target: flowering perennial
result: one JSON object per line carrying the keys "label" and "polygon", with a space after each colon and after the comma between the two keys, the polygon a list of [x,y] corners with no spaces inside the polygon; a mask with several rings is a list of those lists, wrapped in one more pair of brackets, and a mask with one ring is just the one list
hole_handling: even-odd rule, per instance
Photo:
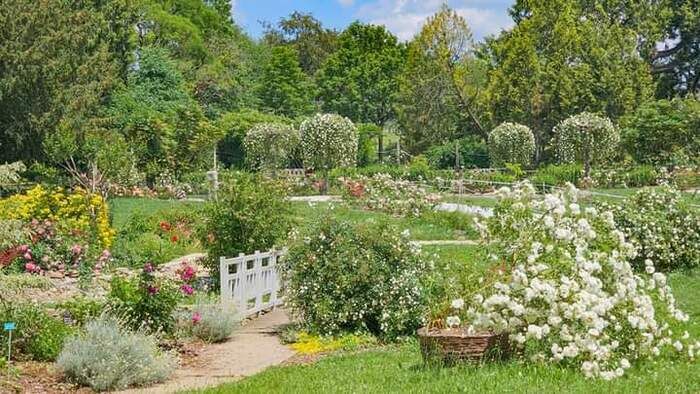
{"label": "flowering perennial", "polygon": [[[684,353],[692,359],[700,349],[700,342],[691,343],[688,335],[673,334],[689,317],[677,308],[665,275],[654,271],[654,261],[646,260],[646,273],[635,274],[629,262],[637,256],[637,249],[615,225],[613,212],[578,205],[577,191],[570,183],[565,190],[537,199],[533,186],[525,182],[512,189],[504,188],[499,191],[500,201],[491,218],[476,220],[486,246],[498,268],[482,289],[469,298],[471,305],[462,311],[455,309],[455,315],[471,323],[468,329],[508,332],[512,341],[533,361],[553,362],[576,366],[588,377],[617,378],[637,359],[655,357],[665,350]],[[452,318],[446,324],[456,325],[458,321]],[[456,300],[452,307],[462,306]]]}

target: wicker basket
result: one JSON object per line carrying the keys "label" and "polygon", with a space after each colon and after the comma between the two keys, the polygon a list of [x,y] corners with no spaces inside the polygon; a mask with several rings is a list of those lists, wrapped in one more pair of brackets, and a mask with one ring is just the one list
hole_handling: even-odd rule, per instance
{"label": "wicker basket", "polygon": [[465,329],[460,328],[450,329],[432,329],[422,328],[417,331],[423,360],[427,363],[437,363],[452,364],[464,361],[474,361],[479,362],[505,359],[509,356],[510,348],[507,334],[478,333],[468,334]]}

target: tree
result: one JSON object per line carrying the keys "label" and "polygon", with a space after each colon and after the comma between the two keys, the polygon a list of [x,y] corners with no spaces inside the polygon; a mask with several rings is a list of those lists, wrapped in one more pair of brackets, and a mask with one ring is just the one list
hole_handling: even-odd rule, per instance
{"label": "tree", "polygon": [[293,48],[285,46],[277,46],[272,48],[269,61],[262,71],[262,83],[259,88],[259,94],[262,106],[266,109],[277,114],[290,117],[295,117],[307,114],[312,111],[312,93],[311,84],[307,77],[300,68],[296,52]]}
{"label": "tree", "polygon": [[668,23],[664,25],[664,37],[658,40],[662,42],[665,48],[653,51],[650,57],[653,65],[653,70],[659,81],[657,93],[660,97],[672,98],[676,93],[682,96],[700,94],[700,13],[698,9],[699,5],[697,0],[668,0],[666,10],[671,14]]}
{"label": "tree", "polygon": [[300,149],[305,168],[312,168],[326,175],[330,170],[337,167],[351,167],[355,166],[358,147],[358,138],[356,126],[348,119],[339,115],[329,114],[318,114],[302,122],[300,127],[301,137]]}
{"label": "tree", "polygon": [[700,102],[691,98],[685,99],[661,100],[645,103],[634,112],[626,116],[621,120],[623,139],[628,152],[638,161],[644,163],[662,165],[688,164],[700,159]]}
{"label": "tree", "polygon": [[46,160],[43,148],[44,139],[60,130],[75,135],[98,126],[97,112],[112,88],[119,85],[121,74],[130,58],[132,30],[128,28],[129,16],[119,1],[103,4],[99,2],[68,2],[57,0],[41,0],[32,2],[8,0],[0,0],[0,65],[0,144],[3,148],[0,154],[0,162],[18,160]]}
{"label": "tree", "polygon": [[489,134],[488,146],[489,150],[489,155],[492,165],[497,166],[502,166],[508,163],[513,164],[518,164],[522,166],[530,166],[535,150],[535,142],[533,133],[528,127],[523,125],[505,122],[493,129]]}
{"label": "tree", "polygon": [[557,156],[560,162],[582,162],[584,166],[584,177],[589,178],[592,164],[604,161],[611,157],[617,150],[620,140],[619,130],[613,124],[609,118],[603,117],[586,112],[566,118],[555,127],[556,145]]}
{"label": "tree", "polygon": [[217,149],[217,155],[220,162],[227,168],[243,168],[246,161],[243,147],[243,143],[245,136],[255,125],[265,123],[271,123],[288,125],[292,125],[292,120],[285,117],[261,112],[251,109],[241,109],[243,110],[223,114],[216,123],[216,127],[224,132],[224,137],[219,141]]}
{"label": "tree", "polygon": [[165,169],[173,170],[177,174],[185,171],[203,167],[209,161],[216,141],[219,137],[219,129],[205,118],[200,106],[189,94],[183,75],[178,71],[176,63],[163,48],[142,48],[138,65],[129,75],[127,86],[115,93],[105,114],[109,120],[108,128],[114,133],[122,134],[135,153],[151,181]]}
{"label": "tree", "polygon": [[399,122],[406,136],[406,142],[409,150],[416,153],[424,151],[431,144],[444,142],[466,134],[478,133],[485,137],[486,133],[477,114],[477,99],[485,82],[484,65],[475,55],[475,49],[471,32],[464,18],[444,5],[437,13],[428,19],[420,32],[409,45],[406,65],[400,77],[400,89],[397,108]]}
{"label": "tree", "polygon": [[[345,116],[357,123],[373,123],[383,128],[386,123],[395,117],[394,105],[398,86],[398,75],[403,64],[404,53],[403,46],[398,43],[397,38],[382,26],[368,25],[354,21],[339,37],[337,50],[327,58],[317,73],[318,96],[321,100],[324,111]],[[378,153],[380,163],[383,149],[383,139],[381,131],[378,138]]]}
{"label": "tree", "polygon": [[323,27],[322,23],[310,14],[306,14],[295,11],[289,17],[280,19],[276,27],[266,23],[266,29],[264,40],[268,45],[274,46],[283,45],[293,47],[297,52],[302,70],[309,76],[313,76],[328,55],[336,49],[337,32]]}
{"label": "tree", "polygon": [[601,112],[614,119],[618,119],[652,96],[653,85],[649,67],[640,54],[638,23],[625,23],[628,7],[591,7],[588,2],[559,0],[543,2],[517,1],[512,13],[516,24],[512,30],[503,33],[496,39],[489,42],[487,54],[492,65],[489,75],[488,100],[494,122],[515,121],[529,126],[535,134],[538,160],[543,158],[543,149],[551,138],[551,130],[559,122],[569,116],[584,111]]}

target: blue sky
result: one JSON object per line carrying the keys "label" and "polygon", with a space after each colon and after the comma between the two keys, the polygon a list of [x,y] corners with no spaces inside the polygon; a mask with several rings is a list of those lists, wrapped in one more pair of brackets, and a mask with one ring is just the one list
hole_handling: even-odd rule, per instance
{"label": "blue sky", "polygon": [[[341,30],[354,20],[384,25],[402,40],[408,40],[419,30],[426,18],[438,9],[445,0],[234,0],[233,15],[237,22],[254,37],[260,37],[262,30],[259,21],[275,22],[294,11],[310,12],[326,26]],[[448,4],[467,19],[476,39],[480,39],[489,34],[497,34],[501,29],[510,27],[512,22],[506,11],[513,1],[510,0],[448,0]]]}

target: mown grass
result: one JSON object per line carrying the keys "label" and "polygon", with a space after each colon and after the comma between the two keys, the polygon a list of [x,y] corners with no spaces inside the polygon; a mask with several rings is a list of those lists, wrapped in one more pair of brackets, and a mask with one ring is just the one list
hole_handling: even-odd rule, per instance
{"label": "mown grass", "polygon": [[152,213],[160,210],[172,208],[180,208],[195,207],[202,204],[198,202],[147,198],[121,197],[110,199],[109,204],[112,221],[112,226],[118,231],[133,215],[137,214]]}
{"label": "mown grass", "polygon": [[371,221],[385,221],[401,229],[408,229],[411,234],[411,238],[417,240],[449,240],[472,239],[477,238],[477,233],[473,226],[473,216],[461,213],[435,212],[426,212],[420,218],[406,217],[396,217],[386,213],[352,208],[339,203],[321,203],[311,204],[303,202],[294,202],[293,206],[295,218],[302,228],[316,221],[332,209],[331,214],[341,220],[346,220],[353,223],[359,223]]}

